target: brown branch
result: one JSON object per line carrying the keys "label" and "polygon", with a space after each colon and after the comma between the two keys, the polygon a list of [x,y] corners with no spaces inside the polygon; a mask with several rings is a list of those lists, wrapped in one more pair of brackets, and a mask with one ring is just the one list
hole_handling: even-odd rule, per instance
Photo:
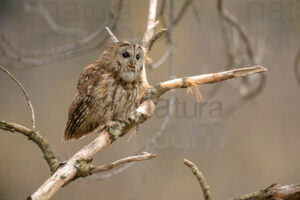
{"label": "brown branch", "polygon": [[51,148],[51,147],[47,140],[40,134],[36,131],[30,129],[18,124],[2,121],[0,121],[0,129],[5,130],[11,132],[17,132],[22,134],[35,143],[36,143],[41,150],[43,154],[44,159],[46,160],[49,166],[52,173],[54,173],[56,170],[60,165],[60,164]]}
{"label": "brown branch", "polygon": [[28,95],[24,87],[23,86],[11,73],[1,66],[0,65],[0,69],[6,74],[13,80],[16,82],[21,89],[23,93],[26,98],[28,104],[31,110],[32,118],[31,116],[32,120],[32,129],[35,130],[35,116],[33,107]]}
{"label": "brown branch", "polygon": [[199,171],[199,170],[195,164],[190,161],[186,159],[184,159],[184,164],[189,167],[192,171],[193,173],[196,177],[202,189],[203,195],[205,200],[212,200],[210,193],[210,189],[209,186],[205,180],[205,179],[201,171]]}

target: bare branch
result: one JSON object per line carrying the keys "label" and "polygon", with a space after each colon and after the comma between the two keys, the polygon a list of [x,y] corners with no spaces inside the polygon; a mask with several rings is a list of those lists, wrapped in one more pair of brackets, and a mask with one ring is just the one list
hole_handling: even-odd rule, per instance
{"label": "bare branch", "polygon": [[42,185],[41,185],[39,189],[31,195],[28,199],[35,200],[46,200],[51,198],[58,190],[61,187],[70,180],[77,174],[77,170],[75,166],[78,161],[83,160],[91,159],[96,153],[100,151],[111,143],[110,135],[107,131],[103,131],[100,135],[89,144],[87,145],[79,151],[68,160],[65,165],[60,168]]}
{"label": "bare branch", "polygon": [[157,40],[164,35],[167,31],[167,29],[162,29],[160,30],[152,36],[152,37],[149,42],[148,47],[148,51],[151,51],[153,45],[156,41]]}
{"label": "bare branch", "polygon": [[146,31],[144,35],[142,43],[143,43],[143,46],[147,47],[149,42],[153,36],[154,34],[154,30],[156,26],[158,23],[158,21],[156,21],[156,16],[157,4],[157,0],[149,0],[149,7],[148,18]]}
{"label": "bare branch", "polygon": [[138,161],[140,161],[152,159],[156,157],[156,156],[157,155],[145,152],[144,152],[140,154],[139,155],[127,157],[108,164],[100,166],[94,166],[89,164],[92,160],[93,159],[89,160],[83,159],[85,160],[79,160],[75,165],[77,172],[76,176],[75,176],[63,185],[65,186],[71,182],[74,181],[79,178],[84,177],[91,176],[91,175],[110,170],[119,166],[123,165],[127,163],[134,163]]}
{"label": "bare branch", "polygon": [[53,151],[52,150],[50,145],[46,139],[40,134],[36,131],[30,129],[18,124],[2,121],[0,121],[0,129],[12,132],[16,132],[20,133],[24,135],[30,140],[31,140],[35,143],[36,143],[43,153],[43,156],[44,158],[47,162],[49,166],[52,173],[54,173],[61,164],[60,163],[57,159]]}
{"label": "bare branch", "polygon": [[116,37],[108,27],[105,27],[110,36],[114,43],[120,42],[119,41]]}
{"label": "bare branch", "polygon": [[35,124],[35,116],[33,107],[28,95],[25,89],[22,85],[11,73],[1,66],[0,65],[0,69],[6,74],[13,80],[16,82],[21,89],[23,93],[26,98],[28,104],[31,110],[32,118],[31,116],[32,120],[32,128],[34,131],[36,127]]}
{"label": "bare branch", "polygon": [[236,69],[217,73],[213,73],[209,74],[195,76],[182,78],[175,79],[164,82],[160,84],[159,83],[159,88],[163,93],[171,89],[192,87],[196,85],[208,84],[209,83],[214,83],[222,81],[233,78],[242,77],[253,74],[267,71],[267,69],[261,66],[254,66],[256,67],[244,68]]}
{"label": "bare branch", "polygon": [[[146,31],[143,38],[142,42],[142,46],[143,45],[146,57],[148,57],[148,55],[149,43],[153,36],[155,27],[158,23],[158,21],[156,21],[157,0],[149,0],[149,8],[147,24]],[[141,79],[140,86],[140,94],[138,98],[139,100],[143,94],[149,87],[149,86],[146,73],[146,60],[145,58],[143,65],[143,67],[140,79]]]}
{"label": "bare branch", "polygon": [[210,189],[203,175],[199,170],[195,164],[190,161],[186,159],[184,159],[184,164],[189,167],[192,171],[193,173],[196,177],[202,189],[204,198],[206,200],[212,200],[210,193]]}
{"label": "bare branch", "polygon": [[106,171],[124,164],[129,162],[133,162],[147,160],[155,158],[156,156],[155,154],[147,153],[148,152],[143,152],[142,154],[125,158],[118,160],[109,164],[108,164],[101,166],[95,166],[97,167],[92,166],[92,169],[89,171],[91,174]]}

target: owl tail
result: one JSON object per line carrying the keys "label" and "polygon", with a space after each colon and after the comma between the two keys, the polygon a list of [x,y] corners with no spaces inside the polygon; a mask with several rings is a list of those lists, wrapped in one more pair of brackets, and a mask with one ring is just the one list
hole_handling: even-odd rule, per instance
{"label": "owl tail", "polygon": [[71,132],[72,128],[67,124],[67,125],[64,131],[63,140],[67,141],[70,140],[78,140],[83,138],[89,134],[93,132],[101,132],[101,129],[104,127],[100,127],[98,124],[92,125],[84,126],[80,128],[74,132]]}

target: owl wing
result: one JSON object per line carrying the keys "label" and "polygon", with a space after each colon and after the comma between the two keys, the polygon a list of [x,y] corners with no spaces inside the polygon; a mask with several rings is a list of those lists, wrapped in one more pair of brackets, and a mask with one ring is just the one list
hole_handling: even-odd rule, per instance
{"label": "owl wing", "polygon": [[69,109],[69,113],[68,120],[64,133],[64,140],[79,139],[93,131],[99,127],[101,119],[97,113],[98,112],[102,112],[95,109],[95,105],[97,102],[97,96],[94,91],[94,89],[99,82],[101,82],[102,76],[101,66],[96,63],[92,63],[83,69],[83,70],[78,81],[77,90],[78,88],[78,93],[75,99],[71,105]]}

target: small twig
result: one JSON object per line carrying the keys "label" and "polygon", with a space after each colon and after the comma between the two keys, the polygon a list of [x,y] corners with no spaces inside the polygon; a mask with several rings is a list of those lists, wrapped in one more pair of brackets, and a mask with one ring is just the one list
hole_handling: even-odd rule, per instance
{"label": "small twig", "polygon": [[31,110],[32,118],[31,116],[32,120],[32,128],[34,131],[36,127],[35,122],[35,115],[33,107],[28,95],[25,89],[22,85],[11,73],[1,66],[0,65],[0,69],[6,74],[13,80],[16,82],[21,89],[23,93],[26,98],[28,104]]}
{"label": "small twig", "polygon": [[153,45],[156,41],[157,40],[164,35],[167,31],[167,29],[162,29],[160,30],[152,36],[152,37],[149,42],[148,47],[148,51],[151,51]]}
{"label": "small twig", "polygon": [[206,200],[212,200],[210,193],[210,189],[209,186],[205,180],[204,176],[203,175],[199,170],[195,164],[190,161],[186,159],[184,159],[184,164],[189,167],[192,171],[193,173],[196,177],[202,189],[204,198]]}
{"label": "small twig", "polygon": [[110,36],[114,43],[120,42],[119,41],[109,28],[107,26],[105,27]]}
{"label": "small twig", "polygon": [[134,156],[127,157],[113,162],[105,165],[98,166],[94,166],[89,164],[92,160],[88,160],[82,159],[84,160],[79,160],[75,165],[75,166],[77,170],[77,175],[64,184],[64,186],[65,186],[71,182],[74,181],[79,178],[84,177],[91,176],[91,175],[110,170],[119,166],[129,163],[134,163],[138,161],[142,161],[152,159],[156,157],[156,155],[151,153],[143,152],[138,155]]}
{"label": "small twig", "polygon": [[97,167],[92,166],[93,170],[92,168],[89,172],[90,174],[97,173],[110,170],[111,169],[119,166],[129,162],[133,162],[147,160],[155,158],[156,156],[155,154],[147,153],[148,152],[144,152],[139,155],[129,157],[118,160],[109,164],[108,164],[101,166],[95,166]]}

